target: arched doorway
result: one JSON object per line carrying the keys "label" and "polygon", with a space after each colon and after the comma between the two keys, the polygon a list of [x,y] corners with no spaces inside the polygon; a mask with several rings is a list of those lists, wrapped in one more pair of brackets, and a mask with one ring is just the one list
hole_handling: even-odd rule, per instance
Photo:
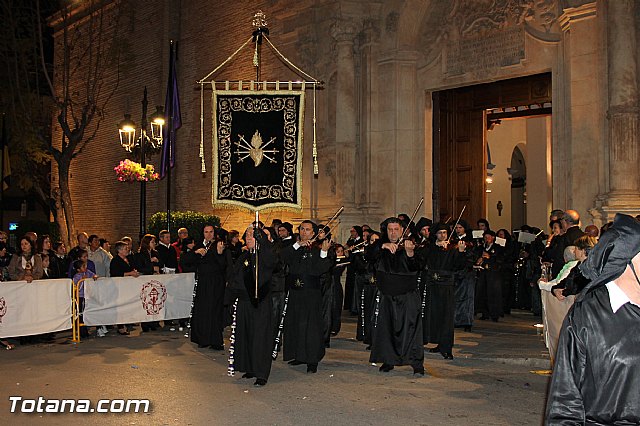
{"label": "arched doorway", "polygon": [[[493,83],[447,90],[433,93],[434,189],[434,218],[444,220],[457,217],[463,206],[467,206],[463,217],[471,223],[475,223],[478,218],[487,216],[488,209],[497,210],[497,201],[489,206],[487,196],[487,130],[504,120],[520,119],[551,114],[551,74],[546,73],[525,77],[500,81]],[[526,206],[524,202],[524,189],[520,193],[522,209],[518,211],[518,219],[512,224],[511,228],[521,225],[526,221]],[[512,218],[511,202],[501,203],[508,218]],[[509,147],[504,164],[508,164],[511,150]],[[520,150],[520,159],[524,158],[522,150]],[[542,163],[539,168],[546,168]],[[546,210],[546,205],[540,207]],[[506,224],[502,227],[510,227]]]}

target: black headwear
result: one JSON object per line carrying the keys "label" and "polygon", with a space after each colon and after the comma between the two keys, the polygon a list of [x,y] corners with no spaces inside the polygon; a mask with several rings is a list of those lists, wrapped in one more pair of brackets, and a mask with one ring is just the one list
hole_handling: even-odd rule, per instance
{"label": "black headwear", "polygon": [[465,232],[469,229],[469,225],[468,224],[464,219],[460,219],[458,223],[458,225],[462,226],[465,230]]}
{"label": "black headwear", "polygon": [[278,226],[280,227],[284,227],[288,232],[289,236],[292,236],[293,234],[293,227],[291,223],[287,222],[283,222],[283,223]]}
{"label": "black headwear", "polygon": [[420,230],[426,226],[427,226],[431,227],[433,223],[432,220],[424,217],[421,217],[417,223],[416,225],[416,229],[419,233],[420,231]]}
{"label": "black headwear", "polygon": [[587,258],[580,266],[580,270],[585,277],[591,279],[592,283],[585,288],[581,294],[585,294],[587,290],[606,284],[621,276],[630,262],[640,251],[640,223],[631,216],[618,213],[615,217],[612,226],[601,237],[596,246],[592,249]]}
{"label": "black headwear", "polygon": [[438,232],[438,231],[445,230],[446,230],[448,234],[450,230],[448,225],[444,223],[439,223],[434,227],[436,228],[432,231],[434,234]]}

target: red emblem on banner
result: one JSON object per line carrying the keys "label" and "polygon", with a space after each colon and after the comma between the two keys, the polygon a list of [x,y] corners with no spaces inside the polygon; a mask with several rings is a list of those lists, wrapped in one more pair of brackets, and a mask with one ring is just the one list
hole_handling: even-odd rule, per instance
{"label": "red emblem on banner", "polygon": [[166,287],[160,281],[152,280],[142,286],[140,293],[140,297],[143,307],[147,313],[147,315],[158,315],[164,306],[167,296]]}
{"label": "red emblem on banner", "polygon": [[5,299],[4,298],[0,298],[0,323],[2,323],[2,320],[5,315],[7,311],[7,304]]}

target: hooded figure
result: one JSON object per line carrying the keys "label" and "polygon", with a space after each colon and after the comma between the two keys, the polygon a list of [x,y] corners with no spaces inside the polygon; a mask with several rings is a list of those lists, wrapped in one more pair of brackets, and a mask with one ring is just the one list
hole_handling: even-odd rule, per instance
{"label": "hooded figure", "polygon": [[555,366],[547,403],[546,424],[640,424],[640,331],[640,299],[636,285],[640,286],[638,275],[640,271],[640,223],[630,216],[617,214],[612,227],[605,233],[580,268],[583,274],[592,281],[582,292],[567,315],[562,327]]}

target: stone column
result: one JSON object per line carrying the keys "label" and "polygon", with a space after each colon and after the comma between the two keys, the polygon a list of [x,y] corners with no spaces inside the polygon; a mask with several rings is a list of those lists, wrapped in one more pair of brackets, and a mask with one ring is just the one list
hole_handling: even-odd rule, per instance
{"label": "stone column", "polygon": [[337,71],[336,114],[336,176],[338,202],[343,204],[347,213],[355,208],[356,145],[356,104],[355,81],[354,44],[357,28],[355,22],[349,20],[339,19],[331,26],[331,33],[336,42],[336,67]]}
{"label": "stone column", "polygon": [[617,0],[608,2],[607,43],[609,108],[607,114],[609,133],[609,192],[603,208],[609,219],[617,211],[637,212],[640,208],[640,186],[638,158],[639,142],[639,129],[638,102],[636,28],[634,19],[636,6],[634,0]]}

